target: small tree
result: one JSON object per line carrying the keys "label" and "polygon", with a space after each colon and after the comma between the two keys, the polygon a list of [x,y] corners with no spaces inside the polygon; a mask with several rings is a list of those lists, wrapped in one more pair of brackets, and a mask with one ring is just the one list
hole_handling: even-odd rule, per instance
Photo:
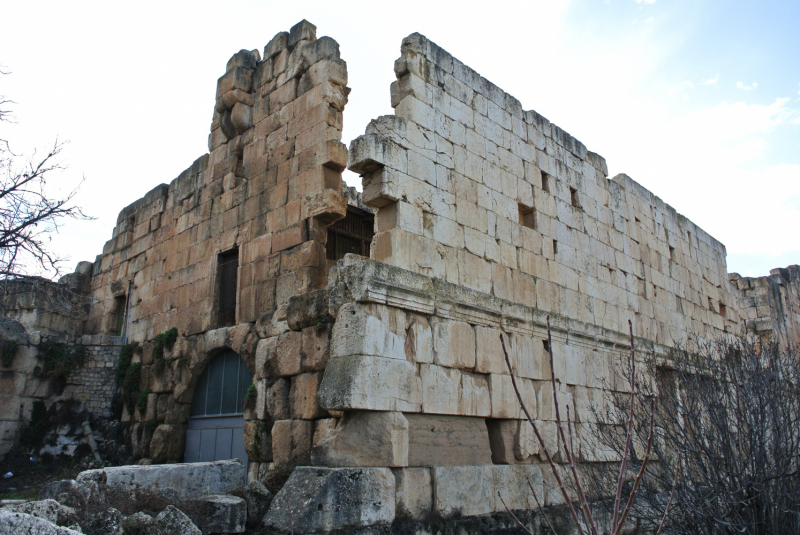
{"label": "small tree", "polygon": [[[800,362],[793,351],[780,349],[776,343],[758,340],[737,339],[696,345],[689,351],[677,350],[663,362],[649,361],[649,368],[658,378],[657,400],[654,418],[657,438],[654,442],[652,460],[647,467],[636,506],[639,518],[646,519],[664,508],[664,495],[670,484],[669,473],[678,451],[682,456],[682,477],[674,491],[675,499],[667,524],[668,532],[680,534],[768,534],[800,532]],[[622,441],[608,433],[600,438],[618,452],[623,450]],[[634,408],[636,421],[646,421],[649,408],[638,402]],[[625,408],[622,398],[610,409],[620,414]],[[643,440],[643,433],[637,427],[638,439]]]}
{"label": "small tree", "polygon": [[[56,141],[43,157],[34,153],[29,159],[23,159],[12,151],[8,140],[0,138],[0,277],[7,280],[30,276],[33,271],[59,273],[61,260],[51,249],[51,234],[57,231],[62,221],[66,219],[89,219],[74,202],[77,188],[64,195],[53,195],[48,186],[48,182],[58,170],[63,169],[58,158],[64,146],[62,142]],[[12,118],[8,106],[13,102],[0,95],[0,122],[10,122]]]}

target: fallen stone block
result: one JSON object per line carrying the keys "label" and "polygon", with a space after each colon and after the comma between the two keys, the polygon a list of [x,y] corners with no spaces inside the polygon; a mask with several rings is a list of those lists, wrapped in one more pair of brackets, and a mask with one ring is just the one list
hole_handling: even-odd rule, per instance
{"label": "fallen stone block", "polygon": [[22,534],[31,535],[79,535],[81,532],[66,528],[57,526],[45,520],[28,514],[11,512],[4,509],[0,509],[0,535],[18,535]]}
{"label": "fallen stone block", "polygon": [[268,510],[273,499],[273,494],[266,488],[264,484],[257,480],[254,480],[249,483],[247,489],[243,492],[243,497],[247,505],[247,525],[250,527],[256,526],[261,521]]}
{"label": "fallen stone block", "polygon": [[155,520],[149,515],[143,512],[137,512],[124,519],[122,524],[124,535],[154,535],[155,527]]}
{"label": "fallen stone block", "polygon": [[54,499],[61,504],[74,509],[82,509],[86,504],[86,498],[83,493],[82,489],[75,480],[61,480],[47,483],[42,489],[39,496],[40,500]]}
{"label": "fallen stone block", "polygon": [[184,509],[190,510],[190,517],[194,523],[204,535],[215,533],[244,533],[247,519],[247,505],[244,499],[235,496],[225,495],[210,495],[192,501],[191,505]]}
{"label": "fallen stone block", "polygon": [[395,516],[395,480],[390,468],[326,468],[298,467],[293,472],[286,484],[276,496],[264,521],[265,526],[281,530],[304,533],[387,524],[393,521]]}
{"label": "fallen stone block", "polygon": [[123,535],[123,529],[122,525],[124,520],[124,515],[118,510],[114,508],[109,508],[96,514],[91,519],[83,528],[85,535]]}
{"label": "fallen stone block", "polygon": [[169,505],[156,517],[154,522],[157,533],[167,535],[201,535],[202,531],[197,527],[187,515],[173,505]]}
{"label": "fallen stone block", "polygon": [[82,472],[76,477],[76,482],[91,507],[95,508],[112,506],[124,513],[130,513],[141,510],[146,503],[148,509],[159,509],[169,504],[181,503],[195,499],[199,496],[225,494],[243,491],[246,485],[246,472],[242,463],[237,460],[199,463],[153,465],[136,465],[104,468]]}
{"label": "fallen stone block", "polygon": [[44,500],[23,502],[2,506],[5,510],[16,513],[22,513],[46,520],[51,523],[61,526],[67,526],[77,522],[77,518],[74,509],[63,505],[53,499],[46,499]]}

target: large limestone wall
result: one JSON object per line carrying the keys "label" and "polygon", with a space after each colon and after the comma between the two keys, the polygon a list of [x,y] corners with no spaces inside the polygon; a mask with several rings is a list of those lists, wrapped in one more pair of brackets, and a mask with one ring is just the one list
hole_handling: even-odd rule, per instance
{"label": "large limestone wall", "polygon": [[92,333],[106,333],[113,329],[115,298],[126,294],[129,279],[133,281],[128,338],[143,342],[175,326],[181,335],[194,335],[217,327],[217,255],[238,247],[239,268],[236,323],[254,322],[263,313],[269,313],[293,295],[324,286],[326,224],[344,216],[346,203],[341,191],[341,172],[346,165],[347,148],[340,142],[343,110],[348,92],[346,63],[339,59],[338,43],[327,37],[316,39],[315,27],[304,20],[289,31],[280,33],[265,47],[263,61],[258,51],[242,51],[233,56],[218,83],[208,152],[168,185],[161,185],[121,211],[114,232],[95,264],[92,282],[93,304],[86,331]]}
{"label": "large limestone wall", "polygon": [[734,299],[728,286],[724,246],[630,178],[621,174],[608,181],[605,160],[536,112],[523,110],[521,103],[418,33],[404,39],[391,93],[395,115],[372,120],[365,134],[350,145],[349,168],[363,175],[365,203],[378,208],[372,258],[542,310],[622,332],[631,318],[637,335],[664,344],[682,341],[691,333],[707,340],[740,329]]}

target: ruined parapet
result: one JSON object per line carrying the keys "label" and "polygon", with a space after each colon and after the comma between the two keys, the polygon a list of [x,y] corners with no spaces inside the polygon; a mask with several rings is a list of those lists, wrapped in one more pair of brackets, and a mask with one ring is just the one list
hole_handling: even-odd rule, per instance
{"label": "ruined parapet", "polygon": [[[130,300],[129,339],[143,342],[175,326],[182,335],[194,335],[223,326],[254,322],[262,313],[271,313],[291,296],[325,286],[325,225],[345,216],[346,202],[341,190],[341,173],[346,164],[347,149],[340,141],[344,106],[348,95],[346,63],[339,59],[338,44],[329,37],[316,38],[316,28],[305,20],[286,32],[279,33],[265,48],[262,60],[258,51],[241,51],[232,57],[217,85],[216,101],[209,139],[209,151],[169,185],[161,185],[121,212],[113,236],[96,262],[92,290],[96,299],[87,328],[91,333],[114,332],[117,310]],[[219,255],[232,255],[239,265],[234,308],[223,322],[219,318],[220,300]],[[127,296],[128,282],[132,281],[131,295]]]}
{"label": "ruined parapet", "polygon": [[90,302],[89,295],[93,265],[89,262],[79,262],[74,272],[63,276],[57,282],[39,277],[22,277],[15,279],[0,281],[0,312],[3,316],[20,322],[28,332],[63,333],[74,335],[82,334]]}
{"label": "ruined parapet", "polygon": [[378,208],[373,259],[615,331],[625,331],[627,318],[633,319],[637,335],[666,345],[682,341],[690,334],[709,340],[727,332],[737,333],[740,325],[726,313],[734,303],[727,282],[724,246],[624,174],[608,180],[605,160],[536,112],[523,110],[521,103],[418,33],[404,39],[391,93],[395,115],[376,118],[350,146],[349,169],[363,175],[365,203]]}
{"label": "ruined parapet", "polygon": [[785,268],[772,269],[769,276],[753,278],[743,277],[736,273],[729,274],[729,279],[735,290],[738,300],[738,308],[747,332],[772,339],[784,349],[790,346],[796,348],[800,347],[800,266],[792,265]]}

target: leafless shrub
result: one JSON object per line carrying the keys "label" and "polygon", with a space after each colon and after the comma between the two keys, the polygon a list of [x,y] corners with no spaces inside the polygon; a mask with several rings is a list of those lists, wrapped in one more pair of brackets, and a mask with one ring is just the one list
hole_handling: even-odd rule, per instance
{"label": "leafless shrub", "polygon": [[[665,528],[671,534],[764,534],[800,532],[800,365],[794,351],[781,350],[776,343],[752,339],[737,339],[704,344],[692,344],[691,350],[678,349],[666,359],[649,358],[648,366],[656,378],[655,439],[635,510],[637,517],[645,521],[664,509],[665,497],[671,484],[670,474],[680,453],[682,476],[674,490],[674,503]],[[636,402],[633,417],[638,423],[649,418],[647,406]],[[610,433],[599,437],[619,453],[624,445]],[[625,410],[624,400],[619,397],[610,409],[618,414]],[[644,440],[641,427],[637,427],[637,440]]]}
{"label": "leafless shrub", "polygon": [[[558,448],[564,452],[568,468],[568,477],[564,478],[545,442],[538,426],[531,416],[518,387],[504,339],[500,337],[503,351],[516,395],[527,420],[532,427],[537,440],[555,478],[578,533],[582,535],[588,531],[591,535],[601,535],[597,519],[598,511],[593,509],[585,490],[586,484],[580,474],[577,464],[572,426],[568,414],[566,429],[561,417],[558,399],[558,387],[554,372],[551,329],[548,315],[547,323],[552,394],[557,426]],[[653,447],[655,404],[654,396],[648,396],[649,414],[645,453],[631,488],[626,491],[627,463],[635,457],[633,442],[636,433],[642,433],[641,427],[633,424],[637,416],[636,407],[642,401],[636,390],[636,360],[632,325],[629,320],[631,351],[629,365],[631,391],[628,396],[629,403],[626,415],[626,431],[620,457],[619,472],[614,482],[616,490],[612,511],[611,535],[619,535],[633,507],[645,474]],[[671,494],[663,509],[663,514],[657,526],[656,535],[662,532],[673,496]],[[551,530],[555,535],[555,530],[543,510],[533,488],[529,483],[530,489]],[[510,513],[525,532],[532,534],[506,506],[506,510]],[[573,503],[570,490],[574,490],[577,496],[578,510]],[[676,469],[672,486],[673,492],[677,484],[678,473]],[[600,496],[609,495],[606,489]]]}

